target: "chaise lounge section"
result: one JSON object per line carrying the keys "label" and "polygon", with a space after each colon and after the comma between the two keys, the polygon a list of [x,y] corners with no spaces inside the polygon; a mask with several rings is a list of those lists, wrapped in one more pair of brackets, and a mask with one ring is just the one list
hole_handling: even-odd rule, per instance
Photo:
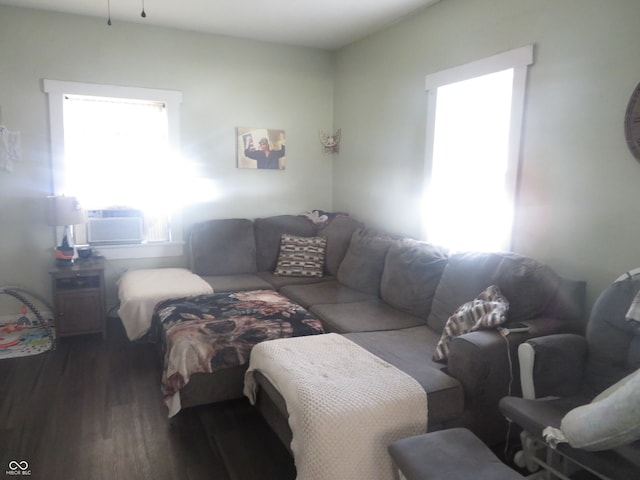
{"label": "chaise lounge section", "polygon": [[[485,253],[471,252],[449,255],[442,248],[411,239],[399,238],[370,229],[358,228],[353,232],[351,241],[334,279],[315,285],[287,285],[279,291],[319,317],[327,331],[339,333],[413,377],[421,384],[427,393],[429,404],[429,430],[461,426],[469,428],[487,443],[495,444],[506,439],[506,424],[497,407],[500,398],[509,393],[516,394],[519,387],[517,371],[509,366],[517,363],[516,346],[527,338],[544,334],[549,331],[581,331],[584,284],[559,277],[551,268],[532,259],[511,253]],[[479,330],[456,337],[450,343],[448,360],[444,363],[433,361],[433,355],[448,319],[463,305],[491,285],[497,285],[509,301],[508,322],[527,322],[529,332],[514,333],[507,339],[495,329]],[[268,386],[265,376],[257,377],[270,398],[259,400],[259,405],[273,401],[275,405],[263,408],[269,412],[280,412],[283,418],[268,418],[278,432],[286,429],[287,410],[283,399]]]}

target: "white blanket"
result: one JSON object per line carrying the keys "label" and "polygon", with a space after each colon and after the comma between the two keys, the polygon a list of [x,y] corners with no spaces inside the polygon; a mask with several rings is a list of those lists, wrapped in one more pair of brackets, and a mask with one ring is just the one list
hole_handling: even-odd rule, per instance
{"label": "white blanket", "polygon": [[388,445],[396,440],[427,432],[427,399],[425,391],[413,378],[342,336],[331,334],[266,341],[255,346],[251,354],[250,365],[245,377],[245,395],[255,404],[256,387],[253,372],[257,370],[264,374],[285,399],[289,416],[289,424],[293,434],[291,446],[295,461],[298,480],[387,480],[395,478],[394,468],[387,450]]}
{"label": "white blanket", "polygon": [[175,298],[213,293],[213,288],[199,276],[184,268],[160,268],[156,269],[145,269],[126,271],[118,281],[118,293],[120,304],[118,314],[124,325],[129,340],[135,340],[143,336],[150,328],[155,305],[160,301]]}

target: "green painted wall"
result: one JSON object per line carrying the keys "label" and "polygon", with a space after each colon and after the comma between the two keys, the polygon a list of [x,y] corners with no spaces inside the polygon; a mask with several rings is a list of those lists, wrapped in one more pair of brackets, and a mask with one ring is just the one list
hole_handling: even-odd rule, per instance
{"label": "green painted wall", "polygon": [[[332,127],[333,66],[331,53],[322,50],[300,48],[117,22],[110,28],[100,19],[0,6],[0,123],[22,134],[22,161],[11,174],[0,172],[0,286],[18,284],[50,297],[50,287],[47,272],[53,258],[52,248],[55,244],[52,228],[46,225],[44,197],[51,193],[51,171],[47,98],[43,92],[42,79],[48,79],[176,90],[182,91],[181,124],[182,152],[218,193],[215,199],[188,206],[184,213],[185,226],[200,220],[227,217],[256,217],[331,208],[331,157],[321,153],[317,129]],[[287,137],[287,168],[283,171],[256,171],[236,168],[235,128],[239,126],[285,129]],[[109,261],[107,273],[110,304],[115,299],[115,279],[126,268],[184,265],[184,258],[178,257],[127,261]],[[14,301],[0,296],[0,311],[19,308]]]}
{"label": "green painted wall", "polygon": [[628,151],[623,135],[623,120],[628,98],[640,80],[640,63],[637,58],[637,46],[640,42],[640,3],[636,0],[601,1],[597,0],[445,0],[406,20],[339,51],[336,56],[335,104],[334,126],[342,129],[342,150],[334,162],[334,208],[347,210],[362,220],[413,236],[420,235],[420,201],[425,173],[424,160],[427,97],[424,87],[425,75],[529,44],[535,44],[535,63],[529,70],[514,243],[515,251],[545,261],[566,277],[588,280],[589,301],[623,272],[640,264],[640,165]]}

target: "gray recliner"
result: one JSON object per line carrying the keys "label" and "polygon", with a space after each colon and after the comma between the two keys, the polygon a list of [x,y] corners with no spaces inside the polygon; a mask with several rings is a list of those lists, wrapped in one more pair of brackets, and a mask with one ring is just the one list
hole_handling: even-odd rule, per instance
{"label": "gray recliner", "polygon": [[506,418],[522,427],[523,452],[516,455],[516,463],[533,471],[541,466],[546,470],[545,474],[566,479],[574,470],[585,469],[602,479],[619,479],[640,478],[640,324],[627,319],[627,314],[640,289],[640,272],[634,271],[623,275],[604,291],[595,302],[589,320],[585,337],[572,334],[559,334],[530,339],[519,348],[523,398],[505,397],[500,402],[500,409]]}

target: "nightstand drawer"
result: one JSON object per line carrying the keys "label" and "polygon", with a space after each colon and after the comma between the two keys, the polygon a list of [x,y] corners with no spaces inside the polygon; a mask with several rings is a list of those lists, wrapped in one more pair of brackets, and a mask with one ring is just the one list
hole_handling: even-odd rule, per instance
{"label": "nightstand drawer", "polygon": [[56,290],[73,290],[93,288],[101,288],[101,279],[99,275],[79,275],[74,277],[70,277],[56,278]]}

